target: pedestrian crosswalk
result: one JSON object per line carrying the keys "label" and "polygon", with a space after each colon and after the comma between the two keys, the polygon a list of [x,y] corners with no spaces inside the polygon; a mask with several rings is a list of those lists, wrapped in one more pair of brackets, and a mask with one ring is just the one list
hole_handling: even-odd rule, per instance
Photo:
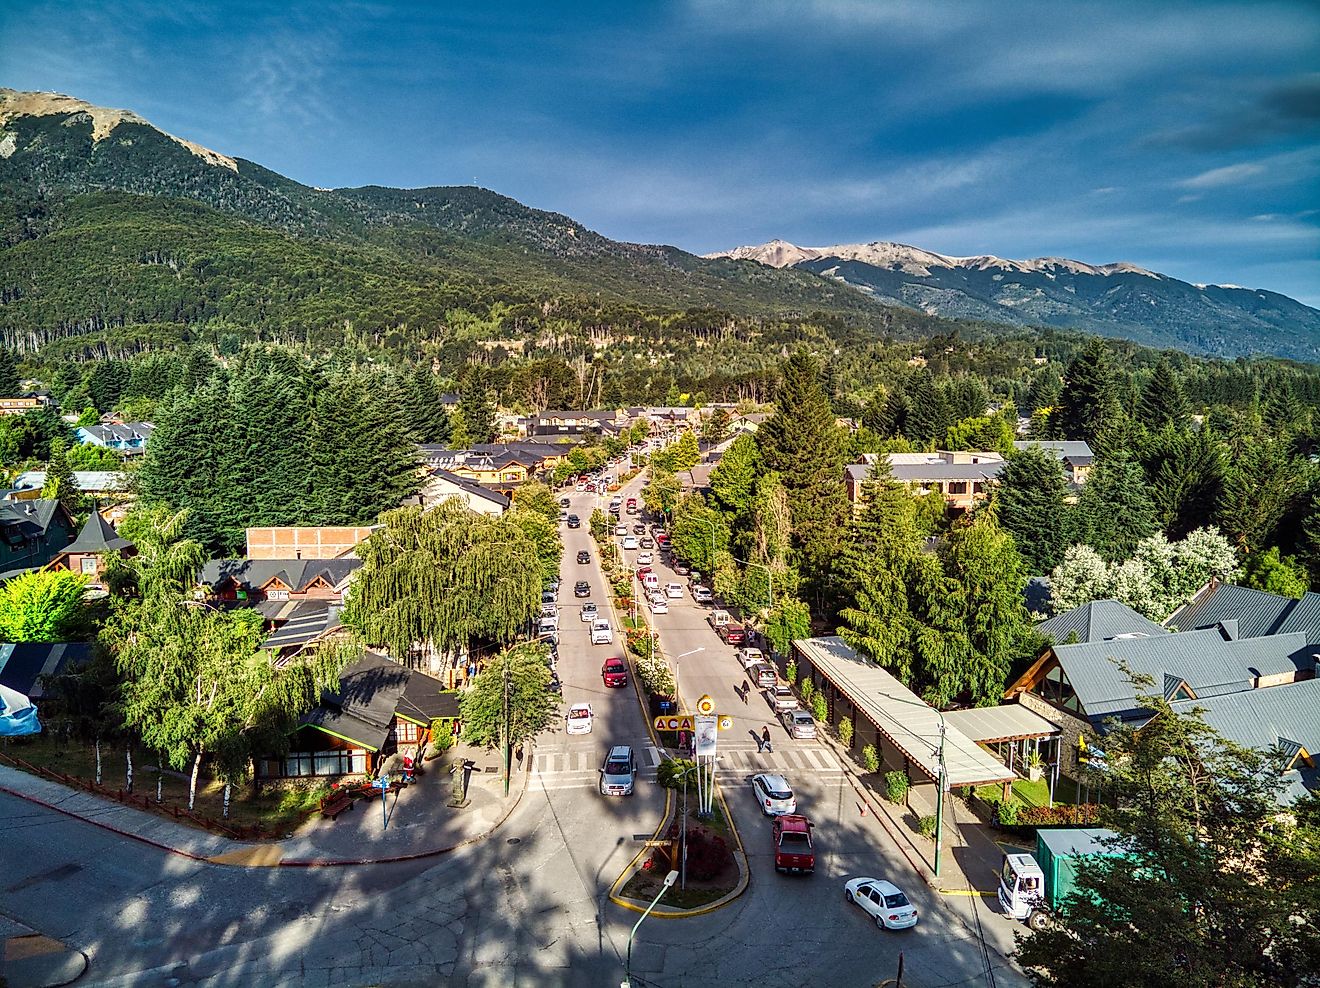
{"label": "pedestrian crosswalk", "polygon": [[[823,747],[803,746],[785,747],[769,752],[758,752],[755,748],[727,746],[718,754],[718,772],[741,776],[764,772],[802,773],[817,776],[842,774],[842,769],[831,753]],[[604,753],[584,749],[557,750],[539,750],[534,753],[532,783],[536,788],[553,789],[591,788],[597,784],[599,767]],[[655,781],[657,767],[665,757],[661,750],[651,745],[637,747],[639,779]]]}

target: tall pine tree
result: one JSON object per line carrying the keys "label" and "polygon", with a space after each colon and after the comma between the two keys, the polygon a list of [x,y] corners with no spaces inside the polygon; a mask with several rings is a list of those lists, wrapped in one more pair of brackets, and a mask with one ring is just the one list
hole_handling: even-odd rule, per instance
{"label": "tall pine tree", "polygon": [[20,378],[14,353],[8,347],[0,346],[0,396],[14,397],[20,395]]}
{"label": "tall pine tree", "polygon": [[1037,447],[1031,447],[1011,456],[1000,474],[994,497],[1000,524],[1013,536],[1028,570],[1036,574],[1047,573],[1057,565],[1069,543],[1073,527],[1072,510],[1067,503],[1068,488],[1060,462],[1051,454]]}
{"label": "tall pine tree", "polygon": [[1121,416],[1121,410],[1114,376],[1109,364],[1108,351],[1104,341],[1096,339],[1088,343],[1081,353],[1070,362],[1065,375],[1065,383],[1060,395],[1058,411],[1059,422],[1066,439],[1093,442]]}
{"label": "tall pine tree", "polygon": [[1162,359],[1157,365],[1141,396],[1138,412],[1142,423],[1151,430],[1159,430],[1168,427],[1179,429],[1186,428],[1188,412],[1187,401],[1180,379],[1167,359]]}
{"label": "tall pine tree", "polygon": [[1143,472],[1138,464],[1125,454],[1119,454],[1101,460],[1091,473],[1079,499],[1077,536],[1079,541],[1091,546],[1105,559],[1111,561],[1124,560],[1131,556],[1138,543],[1158,530],[1155,506]]}

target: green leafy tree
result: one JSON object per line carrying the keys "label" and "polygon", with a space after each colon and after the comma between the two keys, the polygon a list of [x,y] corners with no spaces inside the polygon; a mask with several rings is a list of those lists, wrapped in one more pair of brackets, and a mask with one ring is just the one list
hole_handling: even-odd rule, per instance
{"label": "green leafy tree", "polygon": [[1030,447],[1009,457],[1000,474],[994,497],[999,522],[1014,538],[1027,568],[1034,573],[1045,573],[1058,564],[1072,534],[1073,526],[1072,510],[1067,503],[1068,489],[1061,463],[1050,453],[1037,447]]}
{"label": "green leafy tree", "polygon": [[1138,411],[1142,422],[1148,429],[1157,430],[1169,427],[1179,430],[1187,426],[1188,408],[1187,400],[1179,377],[1167,359],[1159,361],[1142,394]]}
{"label": "green leafy tree", "polygon": [[550,579],[558,574],[563,553],[563,547],[559,532],[557,516],[553,520],[546,517],[543,512],[516,507],[509,513],[508,517],[532,543],[536,550],[539,561],[539,572],[543,579]]}
{"label": "green leafy tree", "polygon": [[69,513],[71,517],[76,517],[82,509],[83,497],[72,468],[69,464],[63,439],[57,439],[51,442],[50,457],[47,464],[46,476],[42,491],[42,497],[56,499]]}
{"label": "green leafy tree", "polygon": [[433,647],[440,650],[462,645],[478,635],[506,644],[524,631],[539,608],[544,569],[543,557],[535,539],[527,534],[515,518],[478,515],[456,500],[446,501],[426,512],[419,508],[396,509],[381,516],[382,526],[355,550],[364,561],[344,613],[344,622],[357,630],[368,644],[386,646],[394,657],[404,658],[416,647]]}
{"label": "green leafy tree", "polygon": [[557,524],[561,508],[552,491],[543,483],[533,480],[514,490],[513,500],[514,506],[521,509],[539,513],[551,522]]}
{"label": "green leafy tree", "polygon": [[1139,465],[1125,454],[1103,457],[1090,475],[1079,499],[1077,515],[1077,538],[1098,551],[1107,560],[1126,559],[1133,553],[1140,542],[1158,531],[1156,508],[1143,472]]}
{"label": "green leafy tree", "polygon": [[749,509],[758,477],[763,471],[760,450],[754,435],[742,435],[735,440],[722,455],[718,464],[711,472],[710,481],[711,493],[717,506],[725,513],[737,516],[746,513]]}
{"label": "green leafy tree", "polygon": [[71,470],[78,471],[121,472],[124,466],[124,456],[116,450],[87,443],[79,443],[68,449],[65,454],[65,458]]}
{"label": "green leafy tree", "polygon": [[1003,415],[989,416],[980,415],[963,419],[951,426],[945,438],[945,448],[952,450],[995,451],[1007,455],[1013,451],[1015,435],[1013,425]]}
{"label": "green leafy tree", "polygon": [[1279,548],[1275,546],[1261,552],[1253,553],[1246,558],[1243,568],[1241,584],[1281,596],[1299,599],[1308,591],[1309,580],[1306,568],[1293,557],[1281,557]]}
{"label": "green leafy tree", "polygon": [[1032,983],[1043,988],[1100,988],[1120,984],[1175,988],[1278,988],[1314,983],[1320,975],[1320,944],[1313,932],[1320,915],[1320,837],[1306,808],[1296,816],[1278,813],[1285,762],[1274,753],[1245,750],[1218,735],[1193,711],[1179,714],[1159,695],[1142,697],[1152,717],[1140,729],[1118,724],[1106,734],[1105,802],[1101,823],[1117,831],[1123,856],[1087,858],[1079,867],[1074,891],[1053,927],[1019,936],[1018,958]]}
{"label": "green leafy tree", "polygon": [[1082,351],[1069,363],[1059,401],[1059,421],[1064,436],[1069,439],[1085,440],[1092,443],[1117,421],[1121,414],[1117,388],[1113,372],[1110,366],[1107,346],[1103,341],[1096,339],[1088,343]]}
{"label": "green leafy tree", "polygon": [[675,553],[681,558],[688,560],[702,574],[713,574],[717,568],[718,556],[729,551],[730,533],[724,519],[719,513],[705,505],[699,496],[688,496],[679,503],[674,513],[670,531],[671,543]]}
{"label": "green leafy tree", "polygon": [[195,588],[207,555],[200,543],[187,537],[188,520],[186,511],[172,511],[163,505],[147,507],[138,506],[128,513],[117,529],[119,535],[134,543],[136,552],[125,560],[115,555],[107,560],[106,583],[121,595],[143,597],[156,593],[171,593],[181,596]]}
{"label": "green leafy tree", "polygon": [[0,396],[11,397],[17,397],[21,392],[21,385],[17,362],[13,352],[8,346],[0,347]]}
{"label": "green leafy tree", "polygon": [[667,516],[672,514],[679,502],[683,489],[681,483],[673,473],[665,472],[653,467],[648,482],[642,490],[642,500],[649,511]]}
{"label": "green leafy tree", "polygon": [[766,620],[765,634],[775,651],[782,655],[792,655],[792,641],[811,638],[812,630],[810,610],[806,603],[796,599],[780,597]]}
{"label": "green leafy tree", "polygon": [[849,511],[842,475],[843,453],[835,418],[821,385],[818,362],[807,350],[799,350],[784,364],[775,402],[775,412],[756,433],[765,466],[779,473],[786,489],[793,520],[795,548],[801,553],[803,574],[820,583],[829,571],[847,523]]}
{"label": "green leafy tree", "polygon": [[[483,369],[473,367],[461,383],[459,390],[460,398],[456,413],[462,427],[462,432],[468,444],[491,442],[495,435],[495,422],[496,406],[492,395],[488,376]],[[459,432],[456,424],[454,432]]]}
{"label": "green leafy tree", "polygon": [[558,709],[559,697],[550,690],[551,677],[547,649],[541,643],[523,643],[507,648],[483,667],[460,699],[464,741],[490,749],[519,745],[532,739],[551,725]]}
{"label": "green leafy tree", "polygon": [[36,571],[19,575],[0,586],[0,641],[13,643],[30,642],[58,642],[68,640],[69,631],[78,623],[86,581],[83,576],[65,571]]}
{"label": "green leafy tree", "polygon": [[696,435],[691,429],[684,431],[678,440],[666,449],[673,472],[683,472],[691,470],[701,459],[701,453]]}
{"label": "green leafy tree", "polygon": [[728,437],[731,417],[726,409],[717,407],[703,423],[702,428],[701,440],[711,445],[717,445],[725,441]]}

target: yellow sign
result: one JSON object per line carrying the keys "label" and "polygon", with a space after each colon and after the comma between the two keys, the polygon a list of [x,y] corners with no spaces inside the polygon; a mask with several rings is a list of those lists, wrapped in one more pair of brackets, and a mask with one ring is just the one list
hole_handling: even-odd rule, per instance
{"label": "yellow sign", "polygon": [[693,721],[691,716],[661,716],[654,719],[653,725],[656,731],[693,731]]}
{"label": "yellow sign", "polygon": [[733,725],[733,717],[730,715],[719,715],[718,725],[718,729],[722,731],[732,729]]}
{"label": "yellow sign", "polygon": [[704,695],[696,702],[696,710],[699,715],[709,715],[714,713],[715,709],[713,699],[708,695]]}

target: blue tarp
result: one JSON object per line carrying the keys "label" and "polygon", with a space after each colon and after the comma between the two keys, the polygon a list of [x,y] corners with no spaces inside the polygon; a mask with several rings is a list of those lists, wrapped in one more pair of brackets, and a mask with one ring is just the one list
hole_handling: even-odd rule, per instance
{"label": "blue tarp", "polygon": [[15,736],[36,734],[42,730],[37,714],[37,709],[25,695],[0,684],[0,736]]}

